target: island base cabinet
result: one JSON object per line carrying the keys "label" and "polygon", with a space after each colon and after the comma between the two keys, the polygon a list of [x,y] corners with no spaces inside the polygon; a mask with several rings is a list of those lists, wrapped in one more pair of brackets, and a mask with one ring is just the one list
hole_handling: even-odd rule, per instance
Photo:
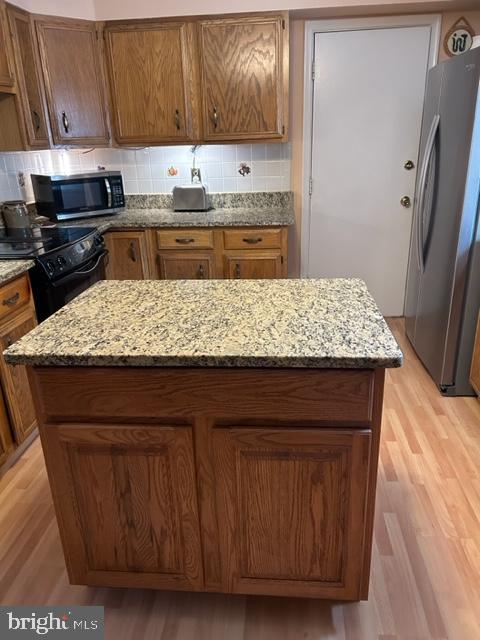
{"label": "island base cabinet", "polygon": [[370,562],[384,375],[384,370],[112,367],[29,367],[44,452],[70,579],[74,584],[152,588],[356,600],[368,598]]}
{"label": "island base cabinet", "polygon": [[102,586],[135,587],[198,590],[203,583],[191,428],[185,427],[151,427],[116,425],[66,427],[48,426],[42,434],[50,480],[55,488],[64,547],[70,579],[74,583]]}
{"label": "island base cabinet", "polygon": [[218,518],[222,525],[220,529],[222,580],[226,591],[240,593],[330,597],[336,591],[338,598],[352,598],[358,593],[362,568],[363,533],[357,525],[362,522],[367,499],[367,484],[371,434],[370,430],[288,429],[283,430],[234,428],[215,430],[213,437]]}

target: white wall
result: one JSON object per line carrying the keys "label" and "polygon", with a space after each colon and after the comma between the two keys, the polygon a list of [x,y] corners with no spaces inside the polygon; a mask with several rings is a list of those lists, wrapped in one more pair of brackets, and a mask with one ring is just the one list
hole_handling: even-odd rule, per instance
{"label": "white wall", "polygon": [[[96,18],[100,20],[114,19],[155,17],[183,15],[216,14],[233,13],[255,11],[273,11],[284,10],[337,8],[342,9],[361,6],[366,7],[392,5],[402,5],[402,10],[411,5],[422,4],[425,11],[429,4],[439,5],[439,0],[242,0],[242,2],[226,2],[222,0],[206,0],[200,3],[195,0],[176,0],[172,2],[153,0],[93,0],[95,8]],[[445,0],[444,5],[448,5],[449,1]],[[452,4],[457,0],[451,0]]]}
{"label": "white wall", "polygon": [[[193,157],[189,146],[155,147],[136,150],[102,149],[86,152],[82,150],[57,150],[51,151],[7,153],[0,154],[0,200],[22,199],[33,201],[30,173],[72,173],[96,169],[100,166],[109,169],[122,171],[126,193],[170,193],[176,184],[184,184],[189,181]],[[215,145],[199,147],[196,154],[196,166],[202,170],[202,178],[212,192],[281,191],[290,190],[290,144]],[[27,186],[23,190],[18,183],[18,172],[24,172]],[[247,164],[251,172],[243,177],[239,172],[242,163]],[[173,166],[177,171],[177,176],[170,176],[168,171]]]}

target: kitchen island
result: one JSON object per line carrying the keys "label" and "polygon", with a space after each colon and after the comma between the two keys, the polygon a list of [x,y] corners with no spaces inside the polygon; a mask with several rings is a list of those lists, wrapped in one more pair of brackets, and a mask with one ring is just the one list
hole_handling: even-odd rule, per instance
{"label": "kitchen island", "polygon": [[4,352],[9,364],[27,364],[36,405],[39,426],[70,582],[77,584],[313,597],[355,600],[367,598],[385,367],[401,366],[402,354],[362,280],[332,280],[208,281],[109,281],[95,285]]}

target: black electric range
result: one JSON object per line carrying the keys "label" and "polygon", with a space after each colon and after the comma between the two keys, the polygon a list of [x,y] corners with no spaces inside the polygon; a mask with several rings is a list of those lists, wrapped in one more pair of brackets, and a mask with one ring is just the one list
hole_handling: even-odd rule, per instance
{"label": "black electric range", "polygon": [[95,227],[64,226],[66,227],[39,227],[27,229],[4,230],[0,235],[0,259],[32,259],[36,264],[29,272],[38,320],[41,321],[59,309],[95,282],[105,278],[105,268],[107,253],[103,238]]}

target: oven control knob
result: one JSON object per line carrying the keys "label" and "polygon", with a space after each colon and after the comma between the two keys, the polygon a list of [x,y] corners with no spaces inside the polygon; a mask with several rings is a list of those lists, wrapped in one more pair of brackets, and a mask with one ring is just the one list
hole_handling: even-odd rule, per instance
{"label": "oven control knob", "polygon": [[103,240],[102,236],[95,236],[94,243],[98,246],[103,244]]}
{"label": "oven control knob", "polygon": [[55,271],[55,265],[53,261],[52,260],[48,260],[45,265],[47,270],[49,274],[53,274]]}
{"label": "oven control knob", "polygon": [[60,268],[63,268],[67,263],[66,259],[61,255],[59,255],[56,260]]}

